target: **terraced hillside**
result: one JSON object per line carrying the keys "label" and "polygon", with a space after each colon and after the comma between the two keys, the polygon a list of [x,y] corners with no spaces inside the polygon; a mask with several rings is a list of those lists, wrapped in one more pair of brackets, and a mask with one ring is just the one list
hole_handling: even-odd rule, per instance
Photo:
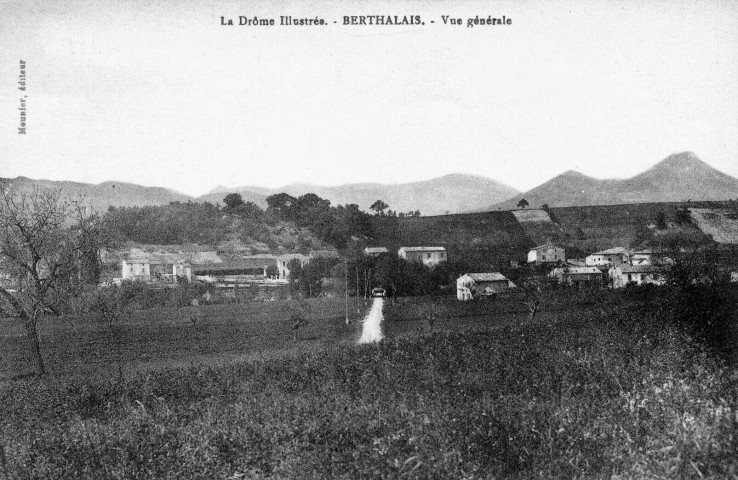
{"label": "terraced hillside", "polygon": [[716,208],[712,209],[702,208],[690,208],[691,217],[698,227],[701,230],[706,234],[711,235],[714,240],[720,243],[734,244],[738,244],[738,204],[731,208]]}
{"label": "terraced hillside", "polygon": [[566,234],[551,218],[547,210],[543,210],[534,209],[530,210],[519,210],[511,211],[532,243],[539,245],[548,242],[560,243],[566,241]]}
{"label": "terraced hillside", "polygon": [[674,225],[678,208],[689,207],[692,213],[693,223],[680,228],[700,229],[720,243],[738,243],[738,222],[735,218],[737,205],[733,202],[705,202],[662,203],[562,207],[543,210],[492,211],[488,212],[409,218],[375,218],[375,244],[388,247],[391,251],[402,246],[445,246],[451,260],[465,260],[503,267],[509,265],[509,260],[522,260],[530,247],[550,241],[566,247],[568,257],[578,257],[597,250],[619,246],[635,249],[655,236],[660,218],[668,227]]}
{"label": "terraced hillside", "polygon": [[393,218],[374,217],[375,243],[395,251],[401,246],[444,246],[448,251],[450,260],[464,259],[473,263],[496,264],[500,262],[506,263],[509,258],[523,257],[532,241],[511,211],[497,211],[493,212],[417,217]]}

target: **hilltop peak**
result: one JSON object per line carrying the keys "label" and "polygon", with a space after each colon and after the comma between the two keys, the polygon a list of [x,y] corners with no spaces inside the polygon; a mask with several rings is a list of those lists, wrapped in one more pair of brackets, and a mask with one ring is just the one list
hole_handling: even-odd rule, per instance
{"label": "hilltop peak", "polygon": [[655,165],[652,169],[674,168],[679,169],[706,168],[711,169],[713,168],[703,161],[693,152],[689,151],[682,152],[670,155]]}
{"label": "hilltop peak", "polygon": [[560,174],[552,179],[553,180],[579,181],[589,181],[587,182],[598,181],[593,177],[589,176],[578,171],[571,169]]}

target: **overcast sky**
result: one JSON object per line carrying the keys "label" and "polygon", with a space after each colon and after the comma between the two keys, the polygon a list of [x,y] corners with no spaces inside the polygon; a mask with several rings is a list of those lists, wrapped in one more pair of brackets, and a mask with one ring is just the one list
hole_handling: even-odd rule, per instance
{"label": "overcast sky", "polygon": [[[274,187],[297,181],[329,185],[356,182],[400,183],[458,172],[486,175],[525,191],[570,168],[600,178],[633,176],[672,153],[690,150],[711,165],[738,178],[738,1],[572,2],[397,2],[356,6],[331,2],[296,2],[275,7],[255,2],[219,3],[173,1],[145,2],[0,2],[0,175],[98,183],[113,180],[169,187],[192,195],[202,194],[218,185],[258,185]],[[220,27],[220,16],[237,19],[239,15],[270,18],[282,15],[322,17],[330,24],[320,27]],[[343,15],[421,15],[424,26],[342,26]],[[512,26],[444,26],[441,17],[508,16]],[[27,135],[18,135],[20,95],[27,95]],[[27,61],[27,91],[17,91],[20,59]]]}

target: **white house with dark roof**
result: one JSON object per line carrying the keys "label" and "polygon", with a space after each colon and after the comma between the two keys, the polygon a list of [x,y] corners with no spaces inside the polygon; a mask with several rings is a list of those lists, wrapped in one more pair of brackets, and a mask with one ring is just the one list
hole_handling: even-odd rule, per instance
{"label": "white house with dark roof", "polygon": [[427,266],[434,266],[447,261],[447,253],[445,247],[429,246],[420,246],[416,247],[401,247],[398,251],[398,256],[408,261],[420,262]]}
{"label": "white house with dark roof", "polygon": [[605,250],[596,252],[586,257],[585,261],[587,266],[617,266],[629,263],[629,253],[624,247],[616,247]]}
{"label": "white house with dark roof", "polygon": [[639,265],[622,265],[610,268],[608,274],[613,288],[621,288],[630,283],[637,285],[649,284],[662,285],[665,283],[664,268],[659,266],[648,264],[643,264]]}
{"label": "white house with dark roof", "polygon": [[545,263],[554,263],[565,262],[566,258],[565,253],[565,249],[551,244],[545,244],[532,248],[528,253],[528,263],[534,263],[538,265]]}
{"label": "white house with dark roof", "polygon": [[516,287],[514,283],[509,280],[503,275],[497,272],[490,272],[488,273],[466,273],[457,279],[457,299],[463,301],[494,296],[499,293],[504,292]]}

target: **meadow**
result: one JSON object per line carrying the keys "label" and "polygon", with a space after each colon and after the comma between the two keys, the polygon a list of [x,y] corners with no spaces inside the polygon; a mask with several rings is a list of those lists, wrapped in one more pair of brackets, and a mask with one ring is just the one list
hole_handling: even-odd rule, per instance
{"label": "meadow", "polygon": [[[95,350],[100,358],[85,353],[90,344],[107,336],[92,319],[78,319],[77,329],[48,321],[41,329],[53,374],[46,378],[26,377],[0,381],[0,478],[539,478],[735,478],[738,473],[738,371],[732,362],[718,355],[693,331],[678,322],[670,298],[635,289],[628,292],[573,293],[549,298],[533,323],[515,297],[463,304],[448,298],[405,299],[385,305],[385,340],[377,344],[355,346],[360,324],[344,325],[342,299],[314,299],[308,324],[295,343],[280,302],[212,307],[201,319],[201,331],[172,312],[147,311],[128,323],[116,342]],[[442,304],[446,314],[430,328],[421,311],[427,301]],[[105,372],[103,366],[120,361],[143,368]],[[3,352],[20,347],[14,337],[4,336]],[[4,373],[18,366],[3,355]],[[3,334],[19,327],[4,320]],[[735,306],[722,312],[735,322]],[[104,371],[91,376],[88,363]]]}

